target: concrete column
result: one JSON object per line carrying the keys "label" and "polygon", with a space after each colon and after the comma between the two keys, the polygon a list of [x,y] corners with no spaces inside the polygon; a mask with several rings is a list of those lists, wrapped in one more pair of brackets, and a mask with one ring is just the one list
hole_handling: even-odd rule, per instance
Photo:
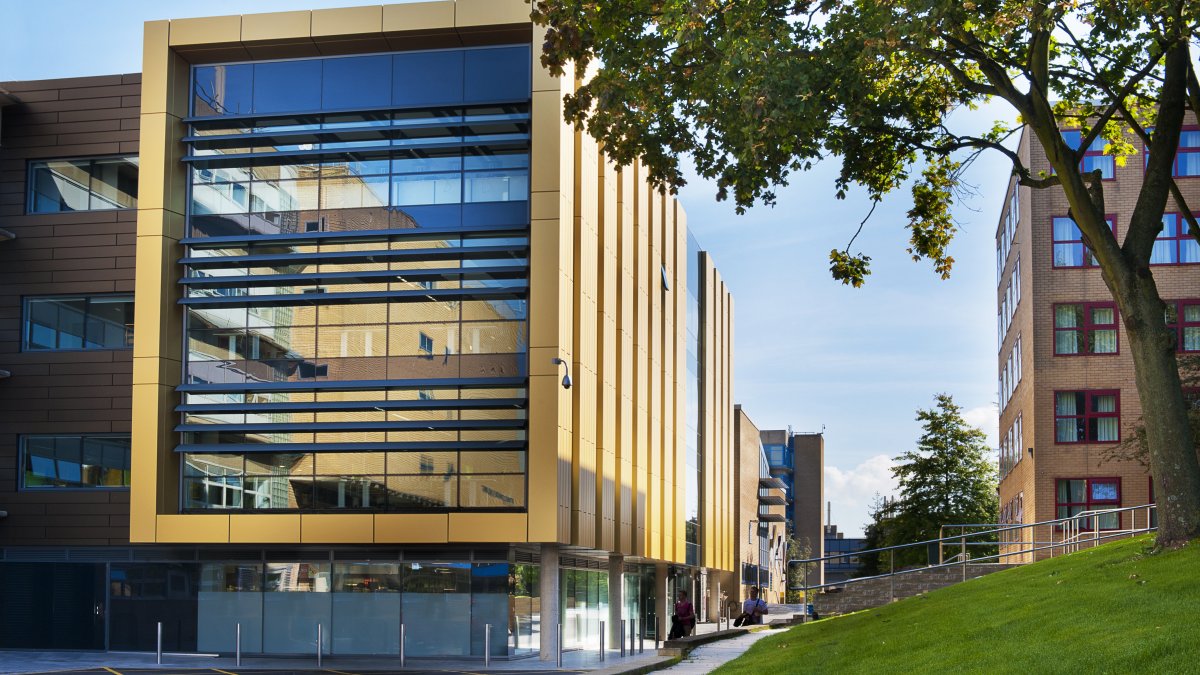
{"label": "concrete column", "polygon": [[541,545],[540,558],[540,581],[539,585],[540,605],[540,660],[545,661],[556,661],[558,650],[558,627],[561,619],[559,610],[560,600],[559,544],[549,543]]}
{"label": "concrete column", "polygon": [[607,632],[606,645],[611,649],[618,650],[622,640],[628,640],[628,627],[623,635],[621,628],[621,621],[625,618],[624,603],[624,556],[617,554],[610,554],[608,561],[608,584],[609,594],[608,603],[609,609],[606,628]]}
{"label": "concrete column", "polygon": [[665,640],[670,628],[670,621],[673,610],[673,599],[668,596],[668,566],[664,563],[657,563],[655,567],[656,606],[655,612],[658,625],[657,630],[661,631],[658,640]]}

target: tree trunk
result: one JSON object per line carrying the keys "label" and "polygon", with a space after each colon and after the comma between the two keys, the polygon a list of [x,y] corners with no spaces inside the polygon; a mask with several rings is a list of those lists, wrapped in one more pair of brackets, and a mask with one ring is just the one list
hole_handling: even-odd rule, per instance
{"label": "tree trunk", "polygon": [[1149,458],[1158,504],[1158,546],[1175,549],[1200,535],[1200,460],[1190,432],[1190,425],[1175,354],[1176,336],[1166,328],[1163,316],[1163,305],[1148,269],[1143,267],[1131,277],[1137,280],[1116,294],[1135,367],[1135,378],[1143,415]]}

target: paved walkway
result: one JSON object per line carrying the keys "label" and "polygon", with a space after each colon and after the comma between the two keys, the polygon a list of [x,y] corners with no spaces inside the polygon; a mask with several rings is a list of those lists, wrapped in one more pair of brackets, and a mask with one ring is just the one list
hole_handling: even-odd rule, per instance
{"label": "paved walkway", "polygon": [[769,635],[778,633],[778,631],[761,630],[749,633],[738,637],[702,645],[693,650],[682,662],[670,668],[657,672],[668,673],[675,675],[706,675],[722,665],[742,655],[757,641]]}
{"label": "paved walkway", "polygon": [[[155,654],[140,652],[111,652],[0,650],[0,675],[12,675],[20,673],[90,673],[94,675],[132,675],[131,671],[137,671],[138,675],[162,674],[217,675],[267,675],[271,673],[315,673],[319,675],[402,672],[406,675],[435,672],[445,675],[477,675],[483,672],[495,672],[507,675],[551,673],[579,673],[598,670],[615,671],[647,665],[661,660],[654,649],[654,642],[646,641],[644,654],[630,654],[623,658],[614,650],[607,653],[603,663],[595,650],[572,650],[564,653],[562,671],[554,661],[542,662],[535,657],[509,660],[494,660],[485,670],[481,659],[409,659],[404,670],[400,671],[397,657],[362,657],[326,655],[318,671],[315,657],[277,657],[245,656],[239,668],[231,656],[163,654],[162,666],[157,666]],[[706,673],[742,654],[753,643],[771,631],[762,631],[698,647],[684,662],[664,672],[686,675]],[[715,624],[701,624],[696,632],[705,633],[716,629]]]}

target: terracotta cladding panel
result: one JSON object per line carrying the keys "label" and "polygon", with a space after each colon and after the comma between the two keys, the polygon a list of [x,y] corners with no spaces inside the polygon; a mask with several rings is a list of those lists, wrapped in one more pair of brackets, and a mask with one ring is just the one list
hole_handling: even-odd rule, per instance
{"label": "terracotta cladding panel", "polygon": [[7,205],[1,226],[18,236],[0,249],[0,346],[5,368],[14,374],[0,390],[4,413],[0,417],[0,456],[12,470],[0,474],[0,500],[11,515],[0,523],[0,540],[17,545],[99,545],[127,543],[128,494],[121,491],[18,491],[20,435],[46,433],[124,433],[130,429],[131,358],[127,351],[20,352],[22,297],[27,296],[111,292],[132,281],[136,224],[129,213],[112,211],[24,215],[28,159],[117,154],[124,144],[137,142],[139,75],[117,76],[0,84],[23,101],[4,110],[4,146],[0,148],[0,196]]}
{"label": "terracotta cladding panel", "polygon": [[[1063,303],[1113,301],[1098,269],[1054,269],[1052,218],[1068,214],[1066,199],[1059,190],[1022,191],[1021,217],[1013,250],[1021,253],[1023,295],[1004,345],[1007,350],[1015,334],[1021,333],[1025,358],[1024,379],[999,421],[1002,436],[1020,412],[1022,418],[1024,447],[1021,460],[1000,484],[1001,505],[1023,492],[1025,522],[1055,518],[1055,481],[1064,478],[1115,477],[1121,479],[1121,505],[1128,506],[1146,503],[1149,498],[1149,479],[1144,467],[1134,462],[1107,460],[1105,444],[1059,444],[1055,442],[1054,392],[1111,389],[1120,391],[1121,437],[1126,438],[1142,414],[1124,325],[1118,320],[1118,355],[1056,356],[1054,348],[1054,304]],[[1123,241],[1143,178],[1144,156],[1140,154],[1115,170],[1116,180],[1104,183],[1106,211],[1114,217],[1118,242]],[[1151,268],[1162,297],[1168,300],[1200,297],[1200,265],[1182,266],[1155,266]],[[1200,204],[1200,178],[1182,178],[1177,181],[1189,204]],[[1033,172],[1050,168],[1036,143],[1025,140]],[[1172,203],[1168,203],[1167,212],[1179,210]]]}

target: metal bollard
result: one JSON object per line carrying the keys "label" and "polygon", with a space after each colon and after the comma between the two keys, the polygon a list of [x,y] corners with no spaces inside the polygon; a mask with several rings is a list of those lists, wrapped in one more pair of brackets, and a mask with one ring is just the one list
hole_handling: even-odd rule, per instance
{"label": "metal bollard", "polygon": [[[620,657],[626,657],[626,631],[627,621],[623,618],[621,621],[621,640]],[[628,642],[630,651],[632,650],[633,644],[633,637],[632,632],[628,632]]]}
{"label": "metal bollard", "polygon": [[240,623],[236,623],[235,655],[235,665],[240,668],[241,665],[241,630]]}
{"label": "metal bollard", "polygon": [[405,626],[402,622],[400,625],[400,640],[399,647],[400,667],[405,668],[405,654],[406,632]]}
{"label": "metal bollard", "polygon": [[484,667],[490,667],[490,662],[491,654],[490,656],[491,646],[492,624],[485,624],[484,659]]}
{"label": "metal bollard", "polygon": [[635,630],[638,634],[638,654],[644,653],[644,642],[645,644],[644,635],[644,630],[640,631],[637,630],[636,621],[635,622]]}
{"label": "metal bollard", "polygon": [[163,626],[161,621],[157,623],[157,638],[156,659],[157,665],[162,665],[162,655],[163,651],[162,638],[163,631],[162,626]]}
{"label": "metal bollard", "polygon": [[605,621],[599,621],[599,636],[600,640],[599,645],[599,659],[602,663],[605,659],[605,640],[606,636],[605,631]]}
{"label": "metal bollard", "polygon": [[659,644],[661,636],[661,620],[656,617],[655,624],[655,650],[657,651],[659,648]]}
{"label": "metal bollard", "polygon": [[557,627],[557,666],[560,670],[563,665],[563,628],[562,623],[559,623]]}
{"label": "metal bollard", "polygon": [[323,656],[322,651],[323,628],[321,623],[317,623],[317,642],[316,646],[317,654],[317,664],[318,668],[322,668],[322,658]]}

